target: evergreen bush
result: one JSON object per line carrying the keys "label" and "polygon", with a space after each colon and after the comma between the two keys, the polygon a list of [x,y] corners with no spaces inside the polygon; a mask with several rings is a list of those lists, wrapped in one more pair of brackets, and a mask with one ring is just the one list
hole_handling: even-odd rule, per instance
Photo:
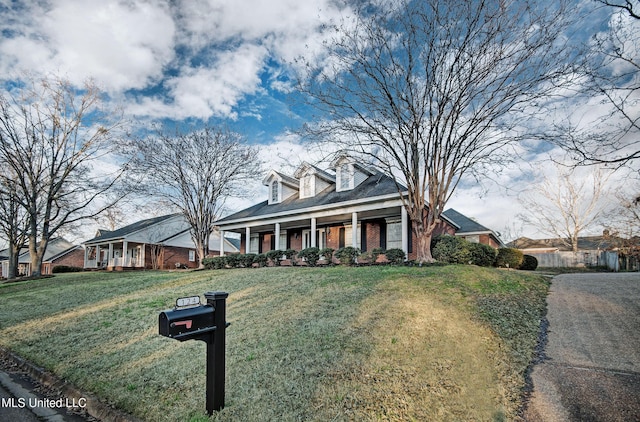
{"label": "evergreen bush", "polygon": [[280,250],[271,250],[266,253],[266,257],[277,266],[281,265],[280,264],[280,258],[284,255],[284,251]]}
{"label": "evergreen bush", "polygon": [[495,265],[498,267],[503,267],[515,269],[519,268],[523,261],[524,257],[523,253],[519,250],[514,248],[499,248],[498,251]]}
{"label": "evergreen bush", "polygon": [[320,256],[320,252],[319,248],[315,247],[311,247],[301,250],[297,255],[298,258],[305,259],[309,266],[315,266]]}
{"label": "evergreen bush", "polygon": [[81,267],[70,266],[64,265],[58,265],[53,268],[52,273],[61,273],[78,272],[82,272],[84,269]]}
{"label": "evergreen bush", "polygon": [[355,264],[355,260],[360,254],[360,250],[353,247],[349,246],[338,249],[335,253],[336,258],[338,258],[342,264],[351,265]]}
{"label": "evergreen bush", "polygon": [[263,267],[267,265],[268,259],[266,254],[256,254],[254,258],[254,262],[258,264],[258,266]]}
{"label": "evergreen bush", "polygon": [[250,254],[243,254],[238,256],[239,265],[245,268],[251,268],[256,258],[256,254],[252,253],[248,253]]}
{"label": "evergreen bush", "polygon": [[523,261],[519,268],[519,269],[532,271],[536,270],[537,266],[538,266],[538,262],[537,258],[531,255],[523,255]]}
{"label": "evergreen bush", "polygon": [[403,264],[405,260],[406,256],[405,252],[401,249],[397,248],[394,248],[386,250],[385,254],[387,259],[391,264],[398,265]]}
{"label": "evergreen bush", "polygon": [[463,238],[450,235],[443,235],[435,237],[432,243],[432,255],[437,261],[454,264],[468,264],[473,262],[471,252],[469,247],[470,243]]}
{"label": "evergreen bush", "polygon": [[497,250],[489,245],[478,243],[466,242],[470,244],[468,245],[471,258],[471,262],[475,265],[486,267],[493,266],[495,262],[497,254]]}
{"label": "evergreen bush", "polygon": [[321,249],[320,251],[320,255],[324,257],[329,263],[331,263],[333,255],[334,249],[332,248],[327,248],[329,247]]}

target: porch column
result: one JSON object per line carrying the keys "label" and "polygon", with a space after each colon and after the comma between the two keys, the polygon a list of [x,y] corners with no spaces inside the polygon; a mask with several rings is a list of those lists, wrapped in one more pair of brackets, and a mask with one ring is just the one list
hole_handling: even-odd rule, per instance
{"label": "porch column", "polygon": [[357,227],[358,221],[357,216],[357,212],[353,212],[352,215],[352,246],[357,249],[357,237],[358,239],[357,232]]}
{"label": "porch column", "polygon": [[[224,232],[223,230],[219,230],[220,240],[220,251],[219,256],[224,256]],[[201,259],[203,258],[205,257],[201,257]]]}
{"label": "porch column", "polygon": [[113,261],[112,263],[113,255],[113,243],[109,243],[108,252],[107,266],[113,266]]}
{"label": "porch column", "polygon": [[275,240],[274,244],[275,250],[280,250],[280,234],[281,228],[280,223],[275,223]]}
{"label": "porch column", "polygon": [[311,218],[311,227],[310,232],[311,230],[310,237],[310,247],[317,247],[316,230],[317,230],[316,225],[317,227],[317,219],[315,218]]}
{"label": "porch column", "polygon": [[409,251],[408,226],[408,217],[406,209],[404,206],[401,206],[401,233],[402,249],[407,257],[408,258]]}
{"label": "porch column", "polygon": [[90,247],[89,246],[85,246],[84,255],[84,268],[88,268],[89,252]]}
{"label": "porch column", "polygon": [[125,240],[123,240],[123,245],[122,262],[122,266],[129,266],[127,254],[128,250],[128,242]]}
{"label": "porch column", "polygon": [[100,247],[99,245],[96,245],[96,267],[99,267],[100,260],[100,256],[101,252]]}
{"label": "porch column", "polygon": [[245,232],[246,239],[245,244],[245,254],[246,254],[250,253],[250,242],[251,232],[250,227],[246,227]]}

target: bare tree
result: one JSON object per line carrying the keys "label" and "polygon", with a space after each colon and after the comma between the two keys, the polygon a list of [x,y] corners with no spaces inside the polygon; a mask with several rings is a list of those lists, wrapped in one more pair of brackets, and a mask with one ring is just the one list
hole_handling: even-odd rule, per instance
{"label": "bare tree", "polygon": [[585,169],[576,169],[557,165],[555,174],[546,176],[527,193],[520,196],[519,200],[526,211],[519,216],[526,223],[534,226],[541,232],[560,239],[576,253],[578,249],[578,238],[580,234],[594,225],[610,209],[609,194],[607,185],[609,174],[600,169],[591,168],[589,174],[584,175]]}
{"label": "bare tree", "polygon": [[179,209],[185,216],[191,226],[191,235],[196,247],[199,263],[202,268],[202,259],[207,256],[210,236],[214,229],[214,223],[220,216],[227,197],[244,195],[246,184],[259,175],[260,169],[257,150],[253,147],[246,144],[245,140],[238,134],[225,129],[206,127],[186,133],[177,133],[171,136],[164,133],[138,141],[130,145],[130,152],[133,157],[130,168],[131,173],[137,175],[136,182],[140,191],[157,199],[164,200]]}
{"label": "bare tree", "polygon": [[633,0],[621,0],[617,1],[603,0],[595,0],[604,5],[613,7],[624,11],[629,14],[632,18],[640,20],[640,3],[636,0],[635,4]]}
{"label": "bare tree", "polygon": [[337,38],[328,48],[319,68],[309,65],[300,77],[300,87],[310,98],[310,103],[322,112],[321,122],[307,128],[311,135],[326,139],[352,154],[356,153],[395,179],[417,240],[417,260],[432,261],[430,246],[432,234],[448,201],[463,177],[486,177],[494,166],[503,164],[512,157],[506,147],[518,140],[522,119],[536,111],[535,102],[554,92],[560,80],[567,75],[565,38],[561,36],[568,14],[562,2],[482,1],[401,0],[397,2],[368,2],[360,8],[356,18],[336,28]]}
{"label": "bare tree", "polygon": [[101,93],[93,83],[89,82],[78,91],[65,80],[57,77],[48,77],[39,80],[31,79],[22,87],[0,97],[0,164],[19,177],[11,178],[4,177],[3,183],[15,192],[15,198],[25,213],[28,223],[28,238],[32,275],[39,276],[43,257],[50,239],[58,232],[81,220],[95,216],[115,202],[106,198],[121,174],[99,174],[96,168],[112,144],[114,135],[120,124],[120,120],[110,121],[113,115],[107,114],[100,107]]}
{"label": "bare tree", "polygon": [[627,165],[640,157],[640,2],[627,0],[612,1],[606,0],[595,1],[611,7],[612,15],[606,32],[595,34],[591,41],[590,50],[583,64],[582,73],[584,77],[584,95],[588,98],[603,98],[603,103],[599,106],[609,105],[608,111],[586,128],[577,128],[577,124],[570,125],[565,122],[558,125],[550,137],[563,148],[572,153],[579,165],[608,164],[619,166]]}
{"label": "bare tree", "polygon": [[17,276],[18,261],[20,252],[27,242],[28,219],[18,200],[15,181],[18,176],[5,166],[0,171],[0,237],[4,237],[8,243],[8,261],[9,261],[7,278],[11,279]]}

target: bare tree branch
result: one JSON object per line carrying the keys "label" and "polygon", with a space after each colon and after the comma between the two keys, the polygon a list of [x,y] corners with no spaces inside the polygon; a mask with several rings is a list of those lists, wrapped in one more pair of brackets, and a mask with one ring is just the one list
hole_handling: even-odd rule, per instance
{"label": "bare tree branch", "polygon": [[601,219],[610,208],[609,195],[607,183],[609,175],[600,169],[592,169],[591,173],[586,176],[582,174],[576,174],[577,170],[556,164],[556,173],[546,177],[526,194],[519,198],[525,212],[519,216],[526,223],[532,225],[542,232],[562,240],[564,244],[575,252],[578,252],[578,237]]}
{"label": "bare tree branch", "polygon": [[226,198],[233,196],[240,197],[244,195],[247,182],[255,179],[261,170],[256,149],[248,145],[240,135],[224,129],[206,127],[200,130],[169,135],[161,131],[155,136],[139,140],[128,147],[133,158],[130,164],[131,175],[135,175],[138,191],[147,195],[164,199],[182,212],[190,223],[192,238],[197,248],[199,263],[207,256],[210,236],[214,229],[214,222],[220,217]]}
{"label": "bare tree branch", "polygon": [[557,8],[516,1],[421,1],[403,0],[393,5],[364,3],[354,22],[346,22],[336,28],[337,36],[320,68],[309,68],[306,74],[300,76],[300,88],[309,95],[311,104],[321,110],[320,122],[306,127],[309,135],[340,145],[342,151],[357,155],[394,177],[417,239],[418,260],[431,261],[430,238],[448,201],[463,177],[486,174],[488,170],[512,160],[507,147],[521,139],[523,122],[533,110],[531,104],[554,93],[558,84],[571,70],[566,61],[568,51],[561,35],[566,25],[567,11],[561,3]]}
{"label": "bare tree branch", "polygon": [[49,241],[56,233],[78,221],[94,216],[117,201],[119,195],[112,201],[106,200],[105,194],[112,192],[121,173],[101,174],[93,166],[109,152],[121,123],[120,118],[112,122],[113,115],[106,115],[100,107],[100,92],[94,84],[89,81],[79,92],[62,78],[50,77],[39,80],[32,80],[16,92],[0,97],[0,163],[18,178],[4,180],[11,183],[20,207],[25,211],[29,223],[28,232],[32,274],[39,275],[42,259]]}

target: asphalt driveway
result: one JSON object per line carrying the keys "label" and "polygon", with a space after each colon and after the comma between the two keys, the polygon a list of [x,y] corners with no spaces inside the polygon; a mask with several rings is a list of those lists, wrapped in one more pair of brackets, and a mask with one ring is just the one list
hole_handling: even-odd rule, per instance
{"label": "asphalt driveway", "polygon": [[533,393],[523,415],[527,421],[640,421],[640,273],[592,273],[588,274],[567,274],[553,278],[548,301],[548,334],[542,362],[535,366],[532,373]]}

